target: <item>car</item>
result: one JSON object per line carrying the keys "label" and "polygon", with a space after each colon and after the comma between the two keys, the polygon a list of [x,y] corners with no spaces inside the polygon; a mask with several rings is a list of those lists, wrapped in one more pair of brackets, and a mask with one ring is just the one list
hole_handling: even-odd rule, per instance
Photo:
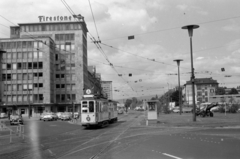
{"label": "car", "polygon": [[54,118],[51,113],[45,113],[44,115],[43,113],[42,120],[45,121],[50,121],[54,120]]}
{"label": "car", "polygon": [[54,120],[58,120],[58,115],[57,117],[56,113],[50,113],[53,119]]}
{"label": "car", "polygon": [[63,113],[64,112],[57,112],[56,114],[58,118],[59,120],[60,118]]}
{"label": "car", "polygon": [[192,108],[190,107],[183,107],[182,110],[183,113],[191,113],[192,112]]}
{"label": "car", "polygon": [[21,124],[23,125],[23,119],[21,115],[15,114],[16,115],[11,115],[10,118],[10,125]]}
{"label": "car", "polygon": [[63,120],[70,120],[72,116],[71,113],[67,112],[66,112],[62,114],[61,113],[60,119]]}
{"label": "car", "polygon": [[121,109],[121,108],[117,110],[118,112],[118,114],[123,114],[124,113],[124,109]]}
{"label": "car", "polygon": [[0,113],[0,118],[7,118],[7,113]]}
{"label": "car", "polygon": [[175,113],[179,113],[180,111],[179,107],[176,107],[172,109],[172,112]]}

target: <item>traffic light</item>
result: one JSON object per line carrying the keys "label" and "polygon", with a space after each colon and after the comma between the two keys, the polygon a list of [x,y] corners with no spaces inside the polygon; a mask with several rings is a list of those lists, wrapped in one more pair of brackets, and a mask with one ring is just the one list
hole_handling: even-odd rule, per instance
{"label": "traffic light", "polygon": [[224,72],[225,70],[225,68],[221,68],[221,71]]}
{"label": "traffic light", "polygon": [[132,75],[132,73],[130,73],[129,76],[130,78]]}

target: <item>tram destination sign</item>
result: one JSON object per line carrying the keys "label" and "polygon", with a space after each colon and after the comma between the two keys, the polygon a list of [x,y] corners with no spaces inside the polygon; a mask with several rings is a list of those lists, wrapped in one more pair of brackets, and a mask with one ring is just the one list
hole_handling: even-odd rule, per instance
{"label": "tram destination sign", "polygon": [[71,16],[38,16],[39,20],[39,22],[47,22],[50,21],[48,22],[55,21],[71,21],[73,17]]}

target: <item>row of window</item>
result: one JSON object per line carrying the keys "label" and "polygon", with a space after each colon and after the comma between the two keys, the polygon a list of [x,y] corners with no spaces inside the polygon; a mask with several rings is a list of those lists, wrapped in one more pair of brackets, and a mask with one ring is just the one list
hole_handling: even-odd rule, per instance
{"label": "row of window", "polygon": [[63,44],[58,44],[56,45],[56,49],[58,49],[60,51],[73,51],[75,49],[75,45],[70,43],[67,43]]}
{"label": "row of window", "polygon": [[55,67],[57,71],[71,70],[75,70],[75,64],[55,64]]}
{"label": "row of window", "polygon": [[56,94],[56,102],[65,102],[72,101],[76,100],[76,94]]}
{"label": "row of window", "polygon": [[79,30],[81,29],[81,25],[79,24],[43,24],[39,25],[29,25],[21,26],[21,32],[30,32],[45,31],[54,31],[69,30]]}
{"label": "row of window", "polygon": [[38,72],[36,73],[18,73],[6,74],[2,74],[2,80],[5,81],[24,80],[30,80],[43,77],[43,73],[42,72]]}
{"label": "row of window", "polygon": [[25,91],[29,91],[41,88],[43,88],[43,83],[34,83],[32,84],[5,84],[4,87],[4,91],[23,91],[21,90]]}
{"label": "row of window", "polygon": [[40,60],[43,56],[43,53],[41,52],[6,52],[8,53],[3,53],[2,55],[2,59],[36,59],[40,58]]}
{"label": "row of window", "polygon": [[74,41],[75,39],[75,34],[55,34],[55,41]]}
{"label": "row of window", "polygon": [[76,90],[76,88],[75,84],[56,84],[56,89],[65,89],[66,88],[68,90]]}
{"label": "row of window", "polygon": [[1,48],[2,46],[3,50],[5,49],[9,49],[24,48],[41,48],[43,47],[43,43],[42,42],[34,41],[15,41],[17,42],[11,41],[13,42],[1,42]]}
{"label": "row of window", "polygon": [[38,103],[39,102],[43,102],[43,94],[36,94],[30,95],[32,94],[27,95],[27,94],[25,95],[4,95],[3,97],[3,101],[7,103],[16,102],[34,102]]}
{"label": "row of window", "polygon": [[75,74],[56,74],[56,76],[55,76],[57,80],[62,79],[63,81],[66,77],[66,80],[71,81],[72,80],[76,80],[76,78]]}
{"label": "row of window", "polygon": [[43,67],[43,62],[24,62],[20,63],[3,63],[2,65],[2,69],[5,70],[5,69],[10,70],[15,70],[19,69],[17,70],[26,69],[42,69]]}

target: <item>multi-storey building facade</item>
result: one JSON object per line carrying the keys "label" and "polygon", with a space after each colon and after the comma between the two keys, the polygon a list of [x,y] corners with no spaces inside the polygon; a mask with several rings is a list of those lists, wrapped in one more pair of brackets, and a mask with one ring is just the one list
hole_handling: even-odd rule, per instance
{"label": "multi-storey building facade", "polygon": [[66,22],[30,23],[24,24],[20,24],[16,27],[11,27],[10,38],[6,39],[0,39],[1,49],[7,52],[0,55],[1,63],[0,74],[1,72],[1,88],[0,90],[2,102],[1,109],[11,108],[16,108],[18,112],[24,115],[31,114],[33,115],[38,114],[44,111],[71,111],[73,103],[75,104],[75,110],[79,108],[83,93],[83,89],[89,85],[88,79],[87,56],[87,28],[84,21],[70,21]]}
{"label": "multi-storey building facade", "polygon": [[107,99],[112,100],[113,100],[112,87],[112,81],[101,81],[101,85],[103,90],[103,93],[106,94]]}
{"label": "multi-storey building facade", "polygon": [[[218,82],[217,81],[212,79],[213,78],[196,78],[195,81],[195,96],[196,102],[200,103],[209,102],[209,97],[215,95],[215,91],[218,86]],[[183,101],[187,104],[190,104],[190,106],[193,102],[192,88],[192,84],[191,81],[187,81],[182,90]]]}

